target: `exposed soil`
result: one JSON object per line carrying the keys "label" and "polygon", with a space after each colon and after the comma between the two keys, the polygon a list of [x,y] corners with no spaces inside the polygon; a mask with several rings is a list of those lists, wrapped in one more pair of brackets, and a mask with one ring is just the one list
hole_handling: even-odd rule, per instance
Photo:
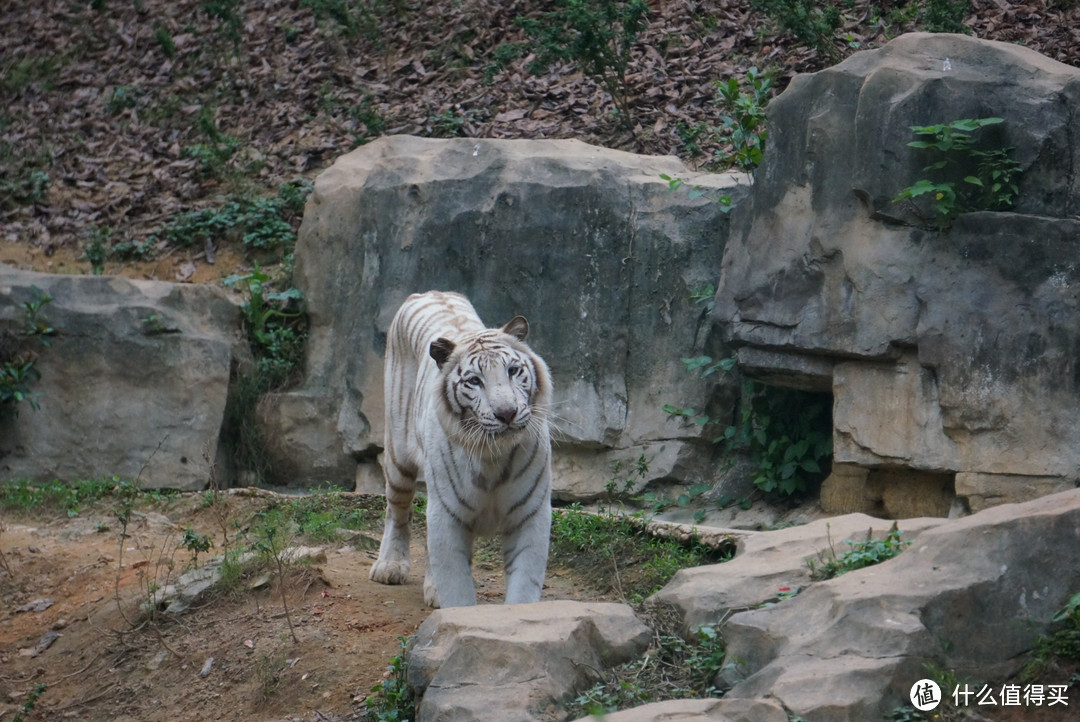
{"label": "exposed soil", "polygon": [[[158,560],[174,558],[173,580],[190,559],[184,548],[171,555],[186,524],[221,543],[221,528],[212,512],[203,507],[201,495],[182,495],[164,505],[142,507],[121,552],[117,522],[107,501],[73,519],[65,516],[9,518],[1,539],[10,575],[0,569],[0,719],[10,719],[38,683],[48,685],[27,720],[65,720],[146,722],[198,720],[340,720],[357,718],[372,686],[381,680],[390,658],[399,652],[399,636],[412,634],[431,611],[423,602],[422,583],[424,568],[422,532],[414,535],[412,577],[404,586],[383,586],[367,580],[376,553],[340,543],[326,547],[326,563],[289,577],[286,598],[299,643],[292,642],[277,583],[213,598],[171,620],[136,627],[139,600],[145,598],[146,580],[166,578]],[[501,603],[504,589],[500,560],[480,550],[474,569],[481,604]],[[595,599],[599,596],[576,583],[569,574],[553,568],[548,576],[544,599]],[[232,495],[230,518],[243,525],[266,501]],[[52,631],[61,636],[34,657],[31,653]],[[40,611],[16,611],[41,598],[52,602]]]}

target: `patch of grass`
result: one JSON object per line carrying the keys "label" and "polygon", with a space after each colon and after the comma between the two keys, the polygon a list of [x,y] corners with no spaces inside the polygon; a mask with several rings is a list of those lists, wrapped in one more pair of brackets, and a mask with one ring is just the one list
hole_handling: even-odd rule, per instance
{"label": "patch of grass", "polygon": [[254,670],[257,683],[257,692],[261,702],[265,702],[275,693],[281,681],[281,675],[287,665],[286,653],[282,650],[274,650],[266,652],[262,652],[254,657]]}
{"label": "patch of grass", "polygon": [[343,495],[339,490],[332,489],[284,501],[280,506],[285,518],[295,525],[298,534],[306,540],[315,543],[321,543],[341,541],[340,530],[364,531],[376,526],[383,512],[384,504],[381,499]]}
{"label": "patch of grass", "polygon": [[69,483],[56,480],[44,483],[37,483],[24,479],[17,480],[0,484],[0,509],[6,512],[19,513],[63,511],[70,517],[78,516],[82,509],[106,497],[111,496],[120,480],[115,478],[78,481]]}
{"label": "patch of grass", "polygon": [[677,611],[666,605],[642,611],[642,620],[653,629],[652,643],[643,658],[607,671],[595,685],[576,698],[568,711],[570,720],[590,715],[599,716],[657,701],[720,696],[713,681],[725,664],[726,652],[721,636],[714,627],[704,626],[694,631],[689,641],[680,636],[681,618]]}
{"label": "patch of grass", "polygon": [[601,593],[613,592],[632,602],[640,602],[663,586],[682,568],[727,561],[731,554],[708,547],[695,539],[686,545],[674,539],[661,539],[648,532],[645,514],[626,515],[608,512],[593,514],[585,512],[577,504],[554,514],[551,533],[551,560],[578,571]]}
{"label": "patch of grass", "polygon": [[37,84],[45,91],[51,91],[62,63],[59,58],[52,56],[24,58],[9,65],[5,68],[0,76],[0,88],[11,93],[17,93],[32,84]]}
{"label": "patch of grass", "polygon": [[1075,677],[1080,676],[1080,593],[1073,595],[1063,608],[1054,616],[1052,621],[1059,625],[1058,629],[1038,639],[1030,659],[1025,665],[1020,676],[1026,681],[1034,681],[1045,676],[1047,672],[1058,669],[1064,663],[1078,670],[1074,677],[1074,681],[1080,681]]}
{"label": "patch of grass", "polygon": [[912,542],[900,539],[902,533],[895,522],[889,532],[883,538],[874,538],[870,529],[864,541],[844,540],[849,548],[838,556],[830,541],[830,548],[819,553],[817,562],[812,557],[807,559],[811,579],[818,581],[834,578],[845,573],[877,564],[899,555]]}

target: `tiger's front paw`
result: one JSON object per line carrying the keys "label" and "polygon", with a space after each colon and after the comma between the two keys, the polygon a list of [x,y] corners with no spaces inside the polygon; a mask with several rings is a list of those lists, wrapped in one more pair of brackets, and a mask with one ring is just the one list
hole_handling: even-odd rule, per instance
{"label": "tiger's front paw", "polygon": [[426,604],[430,607],[434,609],[440,608],[438,596],[437,588],[429,576],[426,575],[424,585],[424,599]]}
{"label": "tiger's front paw", "polygon": [[410,567],[409,561],[393,560],[378,560],[371,568],[369,575],[369,579],[378,583],[390,585],[396,585],[403,584],[407,581]]}

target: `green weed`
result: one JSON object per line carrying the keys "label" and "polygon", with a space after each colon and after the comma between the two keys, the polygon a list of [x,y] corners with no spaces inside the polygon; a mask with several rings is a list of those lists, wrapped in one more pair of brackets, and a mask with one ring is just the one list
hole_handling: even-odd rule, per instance
{"label": "green weed", "polygon": [[24,402],[36,411],[40,408],[33,387],[42,376],[37,366],[38,355],[41,349],[50,345],[50,338],[57,332],[42,319],[42,309],[53,300],[51,296],[35,286],[31,286],[31,298],[23,303],[22,327],[18,329],[0,329],[0,418],[18,416],[18,405]]}
{"label": "green weed", "polygon": [[400,652],[392,658],[386,669],[387,673],[384,680],[376,684],[372,689],[364,704],[364,719],[370,722],[407,722],[415,719],[415,702],[407,682],[407,663],[406,656],[409,638],[401,635],[399,639]]}
{"label": "green weed", "polygon": [[873,537],[872,530],[868,531],[866,539],[861,541],[844,540],[849,548],[838,556],[830,541],[829,549],[821,551],[816,561],[811,557],[806,560],[810,571],[811,580],[819,581],[834,578],[848,572],[878,564],[899,555],[912,541],[900,539],[902,533],[895,522],[889,532],[882,538]]}
{"label": "green weed", "polygon": [[35,708],[37,703],[46,690],[48,685],[42,683],[37,683],[30,692],[27,693],[26,698],[21,706],[12,719],[12,722],[24,722],[25,716],[30,714]]}
{"label": "green weed", "polygon": [[10,93],[17,93],[34,83],[46,92],[52,90],[62,64],[58,57],[49,56],[25,58],[6,67],[0,77],[0,88]]}
{"label": "green weed", "polygon": [[175,57],[177,49],[176,45],[169,30],[163,25],[157,25],[154,30],[154,38],[167,58],[171,59]]}
{"label": "green weed", "polygon": [[85,480],[68,483],[57,480],[40,484],[22,478],[0,484],[0,508],[7,512],[23,513],[49,511],[62,511],[70,517],[77,516],[83,508],[111,495],[118,481],[114,479]]}

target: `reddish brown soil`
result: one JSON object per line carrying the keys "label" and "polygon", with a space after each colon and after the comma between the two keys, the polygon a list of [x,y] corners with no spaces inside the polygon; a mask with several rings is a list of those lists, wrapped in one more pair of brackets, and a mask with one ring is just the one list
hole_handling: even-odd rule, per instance
{"label": "reddish brown soil", "polygon": [[[431,611],[423,604],[422,581],[424,571],[422,545],[414,544],[414,565],[410,583],[392,588],[367,580],[374,553],[343,544],[326,546],[326,563],[290,577],[285,596],[299,642],[292,641],[277,584],[216,598],[171,620],[135,626],[138,602],[149,578],[165,578],[159,559],[174,558],[173,579],[188,561],[187,551],[162,554],[163,546],[175,547],[186,523],[221,542],[220,527],[197,495],[183,495],[164,506],[143,508],[121,553],[117,522],[106,502],[72,519],[62,515],[8,518],[0,542],[10,573],[0,570],[0,718],[10,720],[37,684],[48,685],[27,720],[156,721],[355,719],[372,686],[382,679],[387,663],[399,650],[399,636],[411,634]],[[481,603],[500,603],[503,591],[501,563],[480,551],[475,570]],[[581,598],[588,593],[554,570],[550,575],[544,598]],[[231,519],[243,522],[265,501],[232,497]],[[62,635],[37,657],[28,654],[50,630]],[[53,601],[45,610],[17,612],[16,608],[44,597]],[[200,674],[210,657],[214,659],[207,675]]]}

